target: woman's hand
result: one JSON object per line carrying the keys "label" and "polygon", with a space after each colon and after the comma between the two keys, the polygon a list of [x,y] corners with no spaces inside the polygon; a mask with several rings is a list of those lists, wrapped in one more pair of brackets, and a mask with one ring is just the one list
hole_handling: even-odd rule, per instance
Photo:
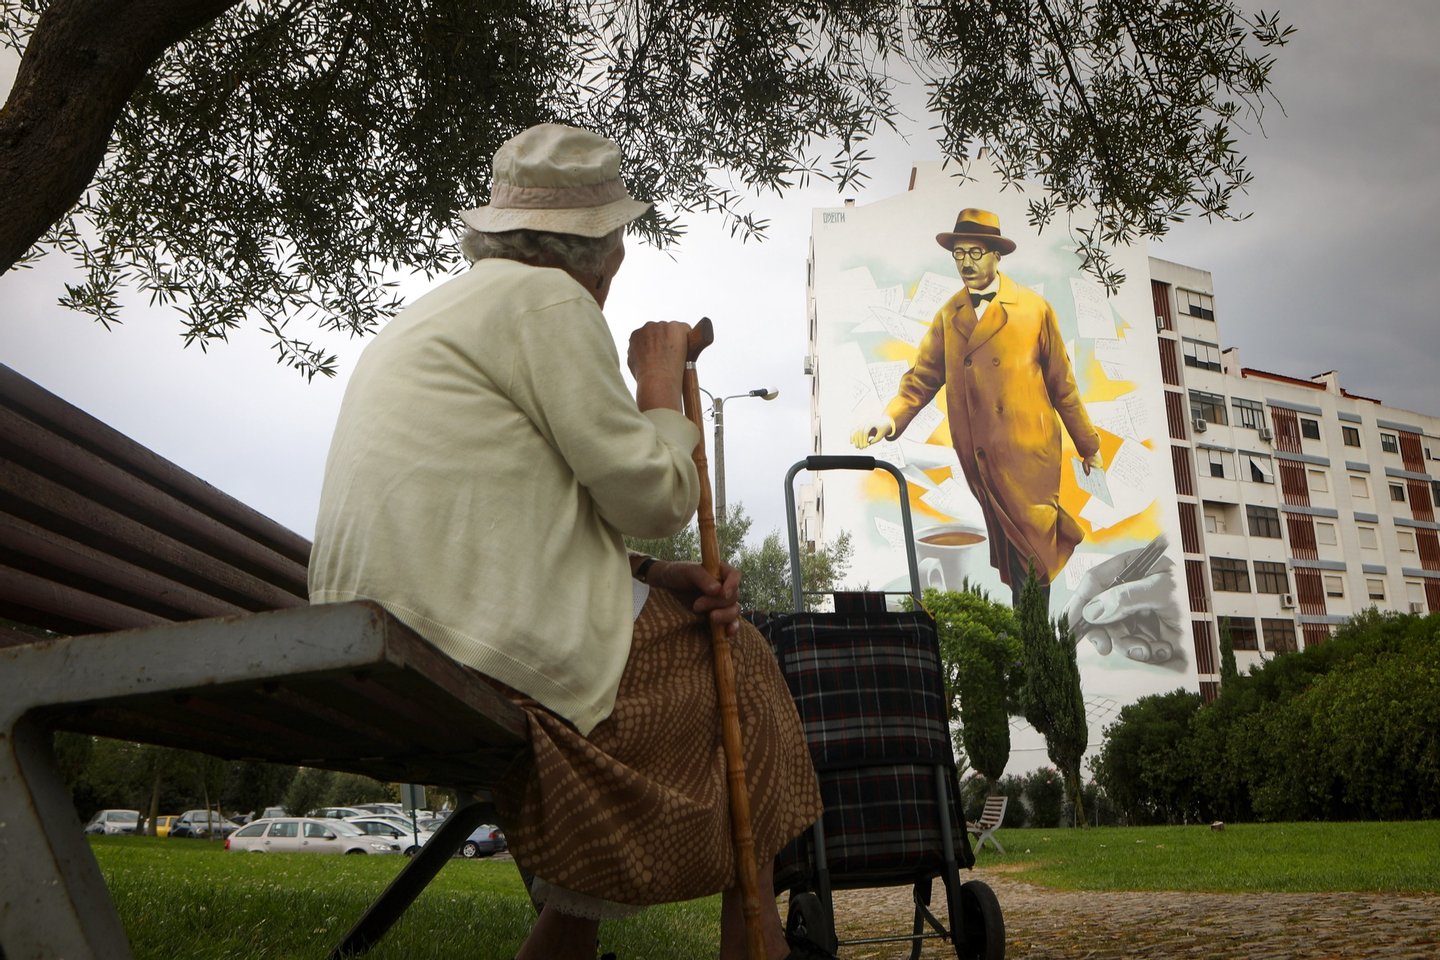
{"label": "woman's hand", "polygon": [[706,616],[710,623],[723,626],[728,636],[738,633],[740,613],[739,602],[740,571],[722,562],[720,566],[720,579],[713,578],[700,563],[659,560],[650,567],[646,579],[649,584],[673,591],[690,602],[692,609],[698,615]]}
{"label": "woman's hand", "polygon": [[627,361],[637,386],[637,404],[641,410],[660,408],[681,410],[681,386],[687,353],[690,327],[681,321],[647,323],[633,332],[630,338]]}

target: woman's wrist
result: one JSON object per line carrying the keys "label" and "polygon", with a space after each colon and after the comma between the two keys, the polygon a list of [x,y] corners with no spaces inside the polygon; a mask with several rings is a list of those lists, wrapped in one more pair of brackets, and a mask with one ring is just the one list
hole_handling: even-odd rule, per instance
{"label": "woman's wrist", "polygon": [[661,563],[657,558],[643,555],[633,555],[639,557],[638,562],[632,565],[632,577],[640,582],[649,584],[657,571],[657,565]]}

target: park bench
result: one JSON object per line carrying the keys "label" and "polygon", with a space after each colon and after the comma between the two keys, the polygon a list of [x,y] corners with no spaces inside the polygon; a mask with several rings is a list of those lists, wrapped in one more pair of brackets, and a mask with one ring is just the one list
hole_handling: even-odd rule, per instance
{"label": "park bench", "polygon": [[487,794],[528,751],[524,714],[473,671],[447,658],[372,602],[308,606],[305,582],[310,543],[10,370],[0,365],[0,865],[0,960],[129,960],[129,946],[52,754],[52,734],[62,730],[194,750],[230,759],[250,759],[353,772],[382,780],[453,786],[465,802],[348,933],[332,957],[361,953],[378,939],[480,823],[493,817]]}
{"label": "park bench", "polygon": [[1008,804],[1008,797],[1001,795],[987,797],[979,820],[967,822],[967,832],[977,837],[973,850],[977,855],[985,841],[991,843],[999,853],[1003,854],[1005,850],[994,835],[995,831],[1002,825]]}

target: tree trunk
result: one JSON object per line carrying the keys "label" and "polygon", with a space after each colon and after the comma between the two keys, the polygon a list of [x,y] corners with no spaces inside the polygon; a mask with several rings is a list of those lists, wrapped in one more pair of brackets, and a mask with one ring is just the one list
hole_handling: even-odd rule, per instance
{"label": "tree trunk", "polygon": [[40,17],[26,47],[9,100],[0,111],[0,275],[9,270],[43,233],[77,203],[102,160],[114,125],[144,73],[165,49],[236,4],[235,0],[55,0]]}

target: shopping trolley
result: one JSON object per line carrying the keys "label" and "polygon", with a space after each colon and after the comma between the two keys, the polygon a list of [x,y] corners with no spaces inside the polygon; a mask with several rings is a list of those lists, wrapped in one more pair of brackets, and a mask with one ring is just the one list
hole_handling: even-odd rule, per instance
{"label": "shopping trolley", "polygon": [[[994,892],[982,881],[959,882],[959,869],[974,866],[959,795],[935,622],[919,605],[920,591],[906,481],[893,465],[865,456],[811,456],[789,468],[785,482],[794,613],[760,615],[757,624],[773,646],[802,721],[824,800],[824,817],[776,857],[776,889],[789,889],[787,929],[792,936],[805,936],[833,953],[846,944],[911,941],[910,960],[917,960],[925,940],[942,939],[952,944],[960,960],[1001,960],[1004,955],[1004,920]],[[798,471],[886,469],[898,483],[913,611],[888,611],[885,593],[838,594],[835,612],[805,612],[793,484]],[[833,891],[912,884],[915,909],[910,933],[839,942],[835,935]],[[932,880],[944,881],[946,923],[930,907]]]}

